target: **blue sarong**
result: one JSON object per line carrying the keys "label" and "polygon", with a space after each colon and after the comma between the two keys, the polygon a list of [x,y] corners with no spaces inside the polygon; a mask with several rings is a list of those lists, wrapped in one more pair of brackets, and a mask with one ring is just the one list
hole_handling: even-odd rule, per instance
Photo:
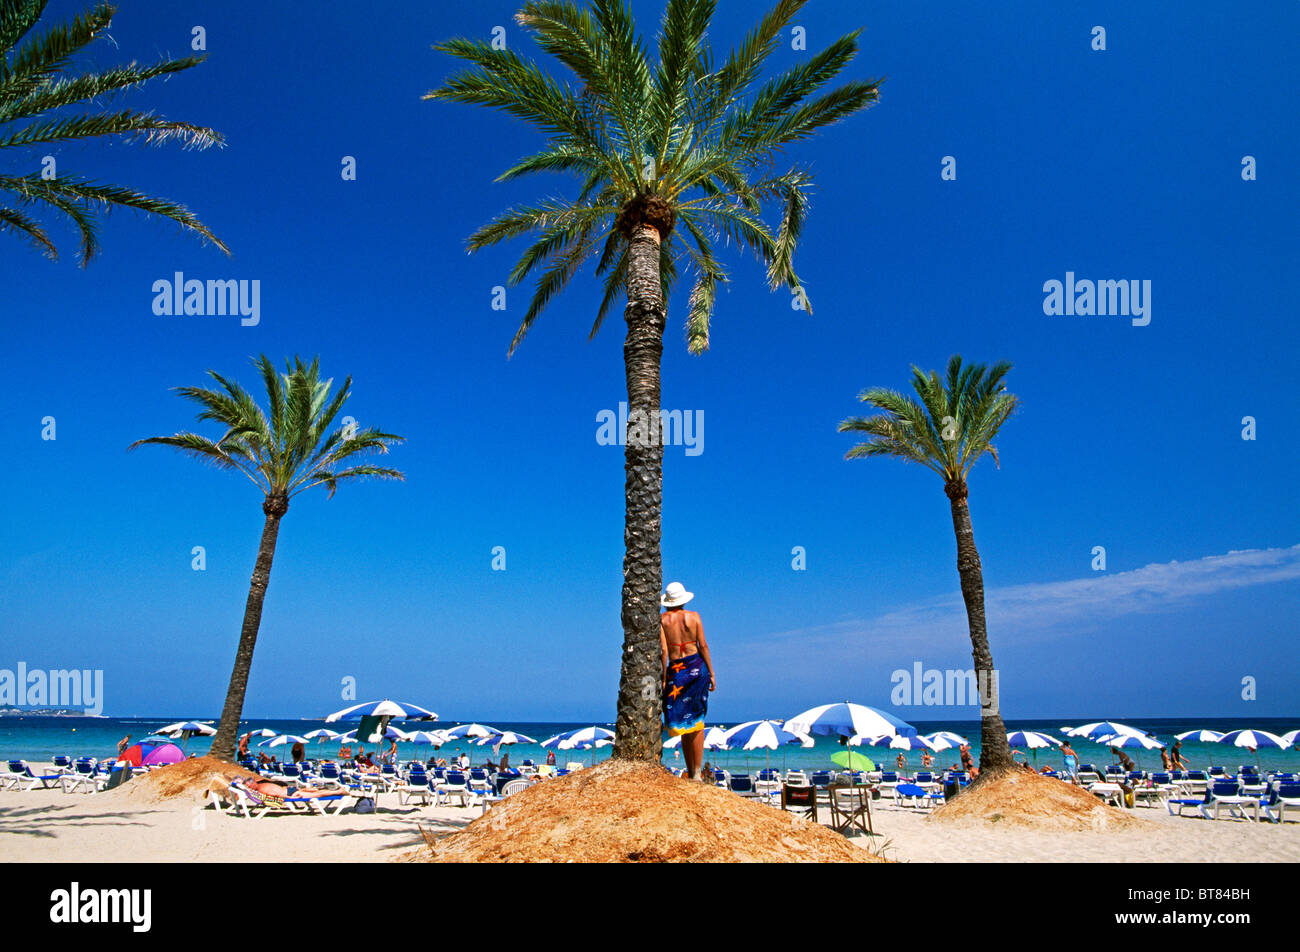
{"label": "blue sarong", "polygon": [[711,677],[708,666],[699,652],[668,662],[668,683],[664,695],[665,726],[669,735],[678,736],[703,730]]}

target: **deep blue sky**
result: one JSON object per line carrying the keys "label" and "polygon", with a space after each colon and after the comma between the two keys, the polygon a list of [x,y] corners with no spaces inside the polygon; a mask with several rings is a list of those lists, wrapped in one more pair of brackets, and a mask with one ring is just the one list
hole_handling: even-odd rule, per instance
{"label": "deep blue sky", "polygon": [[[704,411],[704,453],[665,455],[664,574],[695,590],[719,670],[714,717],[779,716],[842,697],[888,708],[891,670],[970,665],[947,501],[934,474],[893,461],[843,461],[851,440],[834,430],[866,385],[906,386],[910,364],[939,368],[954,351],[978,361],[1009,359],[1023,408],[1000,439],[1001,470],[984,460],[971,477],[971,506],[989,594],[989,629],[1006,713],[1289,715],[1300,709],[1300,557],[1295,484],[1297,220],[1296,3],[1265,2],[1243,17],[1217,4],[933,5],[819,2],[799,18],[815,51],[848,29],[866,27],[851,77],[889,76],[879,103],[793,152],[816,168],[819,187],[798,262],[816,314],[799,313],[736,251],[707,356],[684,351],[684,292],[671,302],[663,368],[663,406]],[[514,289],[504,313],[489,306],[519,247],[466,256],[464,237],[507,205],[570,188],[563,180],[494,184],[495,175],[538,143],[522,124],[482,109],[420,101],[453,65],[429,46],[452,35],[485,36],[502,24],[513,49],[534,53],[506,3],[316,6],[308,13],[254,3],[129,5],[90,54],[97,65],[187,53],[193,25],[207,28],[208,62],[123,101],[222,130],[228,146],[205,152],[93,143],[54,152],[61,167],[187,202],[235,251],[230,259],[163,223],[117,213],[104,227],[104,255],[83,272],[66,231],[57,264],[0,234],[5,336],[0,495],[8,505],[0,547],[0,666],[104,668],[108,713],[219,713],[263,517],[254,488],[160,448],[125,453],[131,440],[190,427],[193,411],[168,388],[200,382],[210,367],[254,385],[249,356],[320,355],[326,373],[355,378],[349,413],[409,438],[390,458],[410,479],[299,497],[283,523],[245,712],[315,716],[339,707],[340,678],[356,677],[359,697],[407,697],[452,718],[612,719],[621,639],[622,452],[595,442],[596,414],[624,399],[620,315],[586,342],[598,291],[582,279],[546,314],[511,361],[504,354],[528,296]],[[151,283],[179,271],[188,277],[260,279],[262,321],[153,315]],[[1044,316],[1042,283],[1066,275],[1152,281],[1152,320]],[[722,0],[712,42],[728,48],[757,17],[759,4]],[[43,152],[0,156],[6,171],[34,169]],[[660,3],[635,3],[644,31],[657,28]],[[192,546],[207,547],[207,572],[190,570]],[[956,156],[958,180],[940,181],[942,156]],[[340,180],[342,156],[357,157],[357,181]],[[1258,181],[1241,180],[1242,156],[1257,157]],[[81,3],[53,2],[47,20],[79,11]],[[43,416],[57,418],[57,441],[39,439]],[[1107,28],[1107,50],[1090,49],[1092,26]],[[489,569],[495,545],[507,548],[507,571]],[[807,571],[791,570],[792,546],[806,547]],[[1240,699],[1244,676],[1257,678],[1258,701]],[[1258,440],[1240,439],[1245,415],[1257,417]],[[1096,545],[1107,548],[1107,572],[1090,570]],[[929,719],[944,711],[898,708],[899,716]],[[806,55],[782,48],[776,67]]]}

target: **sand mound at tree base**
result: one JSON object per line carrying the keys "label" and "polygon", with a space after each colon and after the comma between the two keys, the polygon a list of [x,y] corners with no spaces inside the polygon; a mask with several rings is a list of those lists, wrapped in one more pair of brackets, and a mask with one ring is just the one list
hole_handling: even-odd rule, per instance
{"label": "sand mound at tree base", "polygon": [[869,862],[882,860],[825,827],[708,784],[680,779],[654,764],[610,760],[565,777],[543,781],[496,804],[461,831],[436,839],[426,834],[429,845],[402,857],[411,862]]}
{"label": "sand mound at tree base", "polygon": [[1016,769],[972,785],[949,803],[935,810],[929,821],[937,823],[993,825],[1064,832],[1075,831],[1121,831],[1144,827],[1147,822],[1119,809],[1104,804],[1099,798],[1076,785],[1027,771]]}
{"label": "sand mound at tree base", "polygon": [[179,763],[153,769],[148,773],[133,778],[122,786],[106,793],[107,796],[118,796],[131,802],[152,803],[179,799],[200,800],[218,776],[224,780],[258,776],[248,770],[210,756],[205,756],[185,760]]}

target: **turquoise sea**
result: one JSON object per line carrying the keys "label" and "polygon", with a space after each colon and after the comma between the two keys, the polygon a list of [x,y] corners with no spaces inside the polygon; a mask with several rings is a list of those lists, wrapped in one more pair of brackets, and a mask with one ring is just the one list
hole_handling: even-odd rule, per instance
{"label": "turquoise sea", "polygon": [[[0,759],[23,759],[33,762],[47,762],[57,754],[109,758],[115,755],[117,742],[127,733],[137,740],[163,725],[190,718],[180,716],[113,718],[19,716],[0,716]],[[1036,730],[1059,737],[1061,725],[1073,726],[1110,718],[1154,734],[1158,740],[1170,745],[1175,734],[1202,728],[1225,732],[1242,728],[1262,729],[1279,735],[1300,727],[1300,718],[1157,718],[1066,715],[1062,717],[1007,721],[1008,730]],[[758,769],[767,764],[783,768],[829,768],[831,755],[842,749],[837,738],[817,737],[814,748],[793,747],[775,751],[706,751],[705,760],[733,771]],[[1195,767],[1224,766],[1232,770],[1244,763],[1300,771],[1300,749],[1248,751],[1220,745],[1183,743],[1184,758]],[[303,734],[322,727],[340,728],[317,719],[254,719],[241,722],[240,732],[265,727],[280,733]],[[585,724],[562,722],[481,721],[490,726],[542,739]],[[912,721],[920,733],[949,730],[970,738],[978,763],[979,721]],[[447,758],[466,750],[474,763],[497,758],[490,748],[459,741],[442,747],[436,754]],[[1104,766],[1112,761],[1106,748],[1082,740],[1074,745],[1083,762]],[[557,751],[558,762],[597,763],[609,756],[609,747],[591,751]],[[536,745],[502,747],[515,765],[527,758],[543,763],[547,752]],[[1127,751],[1141,768],[1156,769],[1160,766],[1159,750]],[[879,763],[892,766],[899,751],[865,747],[853,748]],[[398,744],[401,759],[427,759],[434,751],[428,746]],[[1028,753],[1031,764],[1061,766],[1061,756],[1052,749]],[[309,748],[309,757],[334,757],[338,746],[316,744]],[[957,751],[950,749],[936,755],[937,766],[956,766]],[[185,749],[202,754],[210,747],[208,738],[192,738]],[[677,751],[664,751],[665,763],[681,766]],[[910,768],[920,768],[920,752],[906,752]],[[256,748],[261,749],[287,759],[288,748]],[[454,722],[439,721],[438,727],[452,727]],[[426,724],[407,724],[418,729]]]}

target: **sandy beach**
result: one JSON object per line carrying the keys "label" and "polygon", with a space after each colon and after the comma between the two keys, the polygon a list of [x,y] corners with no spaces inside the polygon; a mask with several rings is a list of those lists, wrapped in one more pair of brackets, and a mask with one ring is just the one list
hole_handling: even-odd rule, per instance
{"label": "sandy beach", "polygon": [[[234,862],[258,860],[281,862],[388,862],[423,844],[419,824],[435,833],[454,833],[479,815],[478,807],[398,805],[396,794],[382,795],[378,813],[361,815],[348,811],[336,816],[280,815],[251,820],[220,814],[189,799],[139,804],[123,790],[91,794],[65,794],[57,790],[0,791],[0,862]],[[900,862],[1178,862],[1213,863],[1300,862],[1300,823],[1273,824],[1170,816],[1164,809],[1138,807],[1132,814],[1147,822],[1141,830],[1056,833],[990,824],[950,825],[931,822],[927,815],[881,801],[872,810],[876,838],[855,837],[852,842]]]}

